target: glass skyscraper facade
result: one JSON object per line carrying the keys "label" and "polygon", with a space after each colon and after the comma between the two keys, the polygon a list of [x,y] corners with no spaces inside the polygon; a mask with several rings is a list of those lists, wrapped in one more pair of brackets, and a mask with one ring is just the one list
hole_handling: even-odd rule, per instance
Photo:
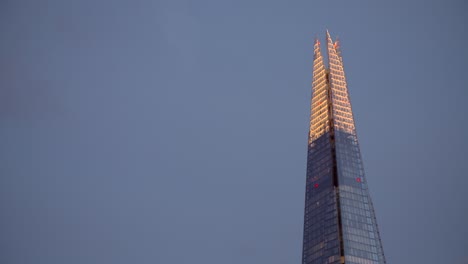
{"label": "glass skyscraper facade", "polygon": [[308,143],[307,168],[302,264],[336,264],[340,263],[353,264],[382,264],[386,263],[372,202],[369,194],[358,142],[347,86],[339,44],[336,40],[334,43],[327,30],[326,37],[326,43],[328,59],[328,68],[321,52],[319,39],[315,40],[314,51],[312,93],[310,124]]}

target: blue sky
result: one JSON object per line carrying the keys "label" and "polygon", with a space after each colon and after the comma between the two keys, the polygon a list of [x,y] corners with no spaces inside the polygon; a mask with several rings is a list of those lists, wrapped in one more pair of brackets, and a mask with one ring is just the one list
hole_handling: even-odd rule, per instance
{"label": "blue sky", "polygon": [[314,37],[324,38],[326,29],[340,40],[361,149],[388,263],[467,264],[466,246],[468,211],[465,194],[468,140],[466,92],[466,4],[462,1],[241,1],[68,1],[46,0],[42,1],[3,1],[0,5],[0,194],[1,223],[0,259],[2,263],[209,263],[301,263],[301,254],[307,137],[313,45]]}

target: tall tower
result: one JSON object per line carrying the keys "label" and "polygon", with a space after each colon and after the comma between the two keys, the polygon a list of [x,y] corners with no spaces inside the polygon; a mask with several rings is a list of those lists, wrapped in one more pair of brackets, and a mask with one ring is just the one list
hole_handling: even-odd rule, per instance
{"label": "tall tower", "polygon": [[327,30],[326,37],[328,60],[329,68],[326,67],[320,48],[320,41],[316,39],[314,47],[313,75],[310,126],[308,142],[307,171],[302,264],[336,264],[340,263],[353,264],[386,264],[373,206],[370,197],[364,172],[347,85],[338,41],[334,42]]}

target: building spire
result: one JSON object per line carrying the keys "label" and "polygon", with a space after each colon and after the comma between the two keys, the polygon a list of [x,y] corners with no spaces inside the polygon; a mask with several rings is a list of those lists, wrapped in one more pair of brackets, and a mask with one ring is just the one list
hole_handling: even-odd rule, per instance
{"label": "building spire", "polygon": [[333,43],[333,42],[329,32],[327,28],[326,33],[327,44],[328,43],[334,44]]}
{"label": "building spire", "polygon": [[[326,30],[326,40],[327,56],[323,56],[320,49],[320,41],[315,39],[314,44],[313,75],[310,125],[307,158],[307,172],[304,218],[303,247],[302,264],[325,263],[367,263],[382,264],[386,263],[374,210],[368,190],[361,157],[342,60],[338,45],[338,40],[333,41],[328,30]],[[328,57],[328,66],[323,62]]]}
{"label": "building spire", "polygon": [[327,47],[328,61],[330,65],[330,56],[332,52],[333,54],[334,48],[334,44],[332,39],[328,30],[326,30],[326,35]]}

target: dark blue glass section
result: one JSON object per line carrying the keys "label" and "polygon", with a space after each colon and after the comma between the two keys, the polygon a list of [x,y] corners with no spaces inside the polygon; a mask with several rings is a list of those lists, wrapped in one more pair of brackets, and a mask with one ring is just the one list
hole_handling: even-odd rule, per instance
{"label": "dark blue glass section", "polygon": [[312,142],[308,147],[307,172],[304,224],[303,251],[302,264],[328,263],[340,263],[353,264],[384,264],[385,260],[372,203],[370,198],[358,143],[356,135],[340,131],[334,131],[332,136],[329,131]]}
{"label": "dark blue glass section", "polygon": [[375,215],[368,189],[358,142],[356,135],[335,130],[335,138],[336,158],[338,177],[340,203],[340,208],[343,236],[344,251],[346,258],[346,263],[364,263],[381,264],[385,263],[381,242]]}
{"label": "dark blue glass section", "polygon": [[307,173],[304,226],[303,251],[303,264],[322,263],[340,263],[340,254],[339,231],[336,189],[333,183],[333,157],[331,139],[329,133],[325,133],[310,144],[308,148]]}

